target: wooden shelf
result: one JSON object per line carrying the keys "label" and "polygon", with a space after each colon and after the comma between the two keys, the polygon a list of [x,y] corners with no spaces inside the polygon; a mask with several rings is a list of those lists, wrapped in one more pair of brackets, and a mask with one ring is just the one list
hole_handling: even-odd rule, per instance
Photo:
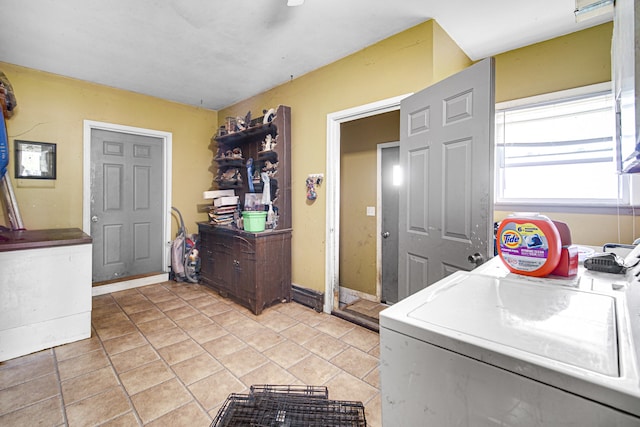
{"label": "wooden shelf", "polygon": [[261,124],[250,127],[244,130],[224,135],[216,136],[214,139],[220,144],[228,146],[236,144],[241,144],[248,139],[263,139],[268,134],[272,134],[274,137],[277,133],[277,129],[274,123],[275,120],[266,124]]}
{"label": "wooden shelf", "polygon": [[[255,314],[260,314],[264,308],[278,302],[291,300],[291,161],[291,142],[290,107],[279,106],[272,122],[253,126],[245,130],[214,137],[216,153],[213,159],[212,169],[216,171],[214,189],[234,189],[242,207],[245,201],[245,195],[251,192],[249,185],[252,176],[248,176],[246,164],[249,159],[253,159],[253,167],[260,172],[268,170],[271,176],[270,183],[273,208],[278,211],[278,221],[276,229],[268,229],[260,233],[249,233],[232,225],[214,225],[207,223],[199,223],[201,267],[201,282],[207,286],[247,307]],[[222,173],[236,167],[241,178],[239,183],[220,183]],[[230,159],[221,155],[237,148],[242,154],[242,159]],[[253,193],[261,193],[264,185],[262,180],[254,183]],[[271,134],[272,150],[263,150],[263,142]]]}

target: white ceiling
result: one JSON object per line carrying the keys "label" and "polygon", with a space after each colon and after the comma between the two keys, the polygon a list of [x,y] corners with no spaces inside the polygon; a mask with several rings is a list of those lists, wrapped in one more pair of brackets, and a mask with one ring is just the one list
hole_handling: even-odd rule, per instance
{"label": "white ceiling", "polygon": [[205,108],[219,109],[264,91],[337,60],[385,38],[432,18],[436,20],[471,58],[475,60],[575,31],[611,20],[611,15],[577,25],[574,18],[574,0],[306,0],[302,6],[288,8],[285,0],[0,0],[2,19],[0,26],[0,61],[6,62]]}

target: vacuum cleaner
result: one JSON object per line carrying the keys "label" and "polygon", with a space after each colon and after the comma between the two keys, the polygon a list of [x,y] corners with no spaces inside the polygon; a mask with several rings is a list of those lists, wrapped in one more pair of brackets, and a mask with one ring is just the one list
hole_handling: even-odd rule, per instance
{"label": "vacuum cleaner", "polygon": [[172,279],[178,282],[198,283],[199,279],[200,263],[199,252],[197,248],[197,235],[187,236],[186,230],[182,216],[178,208],[172,207],[172,210],[176,212],[179,219],[180,226],[177,233],[176,237],[173,241],[171,247],[171,265]]}

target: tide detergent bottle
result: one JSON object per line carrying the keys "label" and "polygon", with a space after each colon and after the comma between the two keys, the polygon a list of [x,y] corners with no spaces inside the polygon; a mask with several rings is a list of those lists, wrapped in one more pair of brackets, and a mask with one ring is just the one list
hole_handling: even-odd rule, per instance
{"label": "tide detergent bottle", "polygon": [[501,222],[497,232],[497,246],[498,254],[510,271],[517,274],[540,277],[544,277],[554,271],[560,261],[561,249],[561,238],[558,230],[552,220],[545,216],[535,213],[516,213],[509,216]]}

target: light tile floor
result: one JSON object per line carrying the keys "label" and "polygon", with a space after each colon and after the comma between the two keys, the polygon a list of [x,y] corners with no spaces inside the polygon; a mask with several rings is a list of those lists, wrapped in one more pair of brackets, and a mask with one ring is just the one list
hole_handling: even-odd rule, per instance
{"label": "light tile floor", "polygon": [[336,317],[315,311],[297,303],[279,304],[264,311],[258,316],[201,285],[170,282],[94,297],[93,302],[91,338],[0,363],[0,426],[208,426],[230,393],[246,393],[252,384],[290,384],[323,385],[328,387],[330,399],[361,401],[365,406],[367,426],[377,427],[381,425],[378,366],[379,352],[379,334]]}

